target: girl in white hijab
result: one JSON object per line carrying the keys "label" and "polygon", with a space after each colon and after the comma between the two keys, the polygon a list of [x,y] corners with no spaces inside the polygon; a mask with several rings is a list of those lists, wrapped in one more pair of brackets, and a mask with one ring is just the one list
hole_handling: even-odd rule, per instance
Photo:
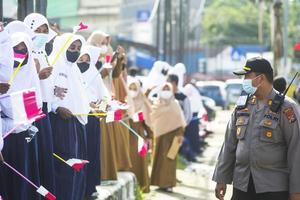
{"label": "girl in white hijab", "polygon": [[48,113],[51,108],[51,103],[54,99],[54,86],[53,77],[51,74],[53,69],[50,65],[45,48],[46,42],[54,38],[56,34],[49,26],[48,20],[42,15],[38,13],[32,13],[25,17],[24,22],[31,30],[33,35],[33,42],[34,46],[33,55],[37,70],[40,81],[42,95],[43,105],[43,111],[47,116],[35,123],[39,130],[38,139],[40,169],[41,184],[53,192],[55,188],[54,171],[53,144],[52,134],[53,135]]}
{"label": "girl in white hijab", "polygon": [[[7,92],[9,88],[9,86],[8,82],[10,77],[11,77],[13,70],[13,48],[11,39],[7,31],[4,27],[2,23],[0,21],[0,52],[2,52],[0,55],[0,94],[3,94]],[[3,140],[1,136],[0,139],[0,154],[3,147]],[[2,133],[2,120],[0,117],[0,130]],[[0,106],[0,110],[1,112],[1,108]]]}
{"label": "girl in white hijab", "polygon": [[6,93],[9,88],[9,86],[8,82],[11,75],[13,71],[13,52],[12,43],[11,39],[7,30],[7,28],[4,29],[4,28],[0,21],[0,53],[1,51],[0,58],[0,94],[2,94]]}
{"label": "girl in white hijab", "polygon": [[[83,159],[87,159],[86,146],[86,133],[85,126],[87,122],[87,116],[77,114],[86,114],[90,112],[90,109],[81,74],[76,64],[76,62],[79,57],[81,49],[84,44],[84,38],[78,35],[74,35],[69,33],[66,33],[55,38],[53,52],[48,59],[52,62],[67,40],[71,37],[71,39],[53,67],[53,71],[54,85],[65,89],[67,92],[64,98],[56,97],[56,101],[52,102],[52,109],[53,113],[50,114],[50,119],[53,132],[54,152],[62,157],[66,159],[72,158]],[[75,172],[59,160],[54,160],[55,171],[56,175],[55,177],[56,193],[58,199],[75,200],[81,200],[84,198],[85,186],[86,168],[79,172]]]}
{"label": "girl in white hijab", "polygon": [[[99,71],[97,70],[95,65],[97,61],[100,54],[101,49],[97,47],[87,45],[82,48],[81,55],[77,61],[77,65],[83,77],[84,87],[87,92],[90,105],[96,109],[98,108],[96,104],[102,100],[111,98],[108,91],[104,85],[102,78]],[[101,135],[100,126],[100,121],[98,117],[92,116],[88,116],[88,122],[86,126],[87,136],[87,155],[90,162],[87,167],[86,191],[85,195],[87,199],[90,199],[96,191],[96,186],[100,184],[100,180],[101,175],[100,170],[100,133]]]}
{"label": "girl in white hijab", "polygon": [[169,74],[172,74],[177,75],[179,80],[178,81],[178,89],[181,90],[183,89],[185,78],[186,70],[186,66],[182,63],[177,63],[169,72]]}
{"label": "girl in white hijab", "polygon": [[[13,134],[5,139],[5,147],[3,150],[3,155],[6,161],[11,164],[28,178],[38,185],[39,185],[39,173],[37,155],[38,153],[36,137],[32,138],[31,142],[27,143],[26,139],[31,130],[32,124],[24,124],[16,129]],[[30,37],[24,33],[11,30],[10,31],[14,53],[26,55],[25,59],[10,87],[7,93],[9,94],[15,92],[26,89],[35,88],[37,97],[37,104],[40,109],[42,105],[39,83],[31,52],[32,50],[32,42]],[[36,199],[36,191],[23,180],[18,177],[10,170],[3,166],[1,166],[0,173],[0,195],[6,199],[22,199],[27,200]],[[9,99],[2,99],[0,103],[2,107],[2,113],[6,116],[3,119],[3,134],[15,127],[12,109],[14,105],[11,104]],[[15,69],[19,64],[19,62],[15,60],[13,65]]]}

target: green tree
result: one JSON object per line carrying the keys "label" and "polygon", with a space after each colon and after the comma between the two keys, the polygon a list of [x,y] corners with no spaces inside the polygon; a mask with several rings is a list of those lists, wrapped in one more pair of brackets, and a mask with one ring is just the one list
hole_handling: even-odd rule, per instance
{"label": "green tree", "polygon": [[[243,43],[254,44],[258,44],[258,21],[259,15],[258,6],[254,3],[248,0],[215,0],[208,4],[204,12],[202,27],[203,25],[203,35],[202,42],[212,44],[234,45]],[[269,16],[265,14],[264,21],[264,30],[268,30],[268,31],[264,31],[264,41],[269,43],[269,27]]]}

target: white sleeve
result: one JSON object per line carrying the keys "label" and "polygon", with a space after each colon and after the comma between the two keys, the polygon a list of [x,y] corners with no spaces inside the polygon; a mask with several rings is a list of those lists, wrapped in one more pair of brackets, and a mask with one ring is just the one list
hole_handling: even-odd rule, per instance
{"label": "white sleeve", "polygon": [[43,104],[42,106],[42,97],[40,85],[40,81],[38,75],[36,71],[35,64],[33,67],[32,65],[31,72],[32,80],[31,87],[35,88],[36,90],[36,96],[37,104],[38,108],[42,108]]}
{"label": "white sleeve", "polygon": [[10,77],[13,72],[13,61],[14,63],[13,56],[13,48],[12,44],[11,39],[9,36],[9,35],[5,29],[3,32],[0,32],[0,74],[0,82],[8,82]]}
{"label": "white sleeve", "polygon": [[1,152],[3,148],[3,144],[2,131],[2,120],[0,116],[0,128],[1,132],[0,139],[0,152]]}
{"label": "white sleeve", "polygon": [[[18,125],[14,124],[14,120],[13,120],[10,118],[2,118],[2,136],[4,135],[17,126]],[[19,133],[27,130],[31,125],[31,123],[26,123],[28,124],[23,124],[18,126],[13,132],[14,133]]]}

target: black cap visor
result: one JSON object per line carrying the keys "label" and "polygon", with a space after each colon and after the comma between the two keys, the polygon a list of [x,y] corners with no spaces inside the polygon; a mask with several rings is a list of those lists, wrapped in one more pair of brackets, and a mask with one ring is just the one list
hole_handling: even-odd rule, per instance
{"label": "black cap visor", "polygon": [[235,71],[234,70],[233,74],[238,76],[243,75],[245,75],[251,72],[251,68],[246,66],[244,67],[242,68],[244,69]]}

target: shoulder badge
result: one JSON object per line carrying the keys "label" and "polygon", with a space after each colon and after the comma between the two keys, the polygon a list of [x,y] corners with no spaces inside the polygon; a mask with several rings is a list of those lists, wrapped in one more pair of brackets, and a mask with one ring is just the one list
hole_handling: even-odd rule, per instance
{"label": "shoulder badge", "polygon": [[283,112],[287,118],[289,122],[290,123],[294,123],[296,121],[296,117],[292,107],[291,107],[284,109],[284,111]]}
{"label": "shoulder badge", "polygon": [[256,103],[256,99],[257,100],[256,96],[251,96],[250,101],[249,103],[253,105],[257,104]]}

